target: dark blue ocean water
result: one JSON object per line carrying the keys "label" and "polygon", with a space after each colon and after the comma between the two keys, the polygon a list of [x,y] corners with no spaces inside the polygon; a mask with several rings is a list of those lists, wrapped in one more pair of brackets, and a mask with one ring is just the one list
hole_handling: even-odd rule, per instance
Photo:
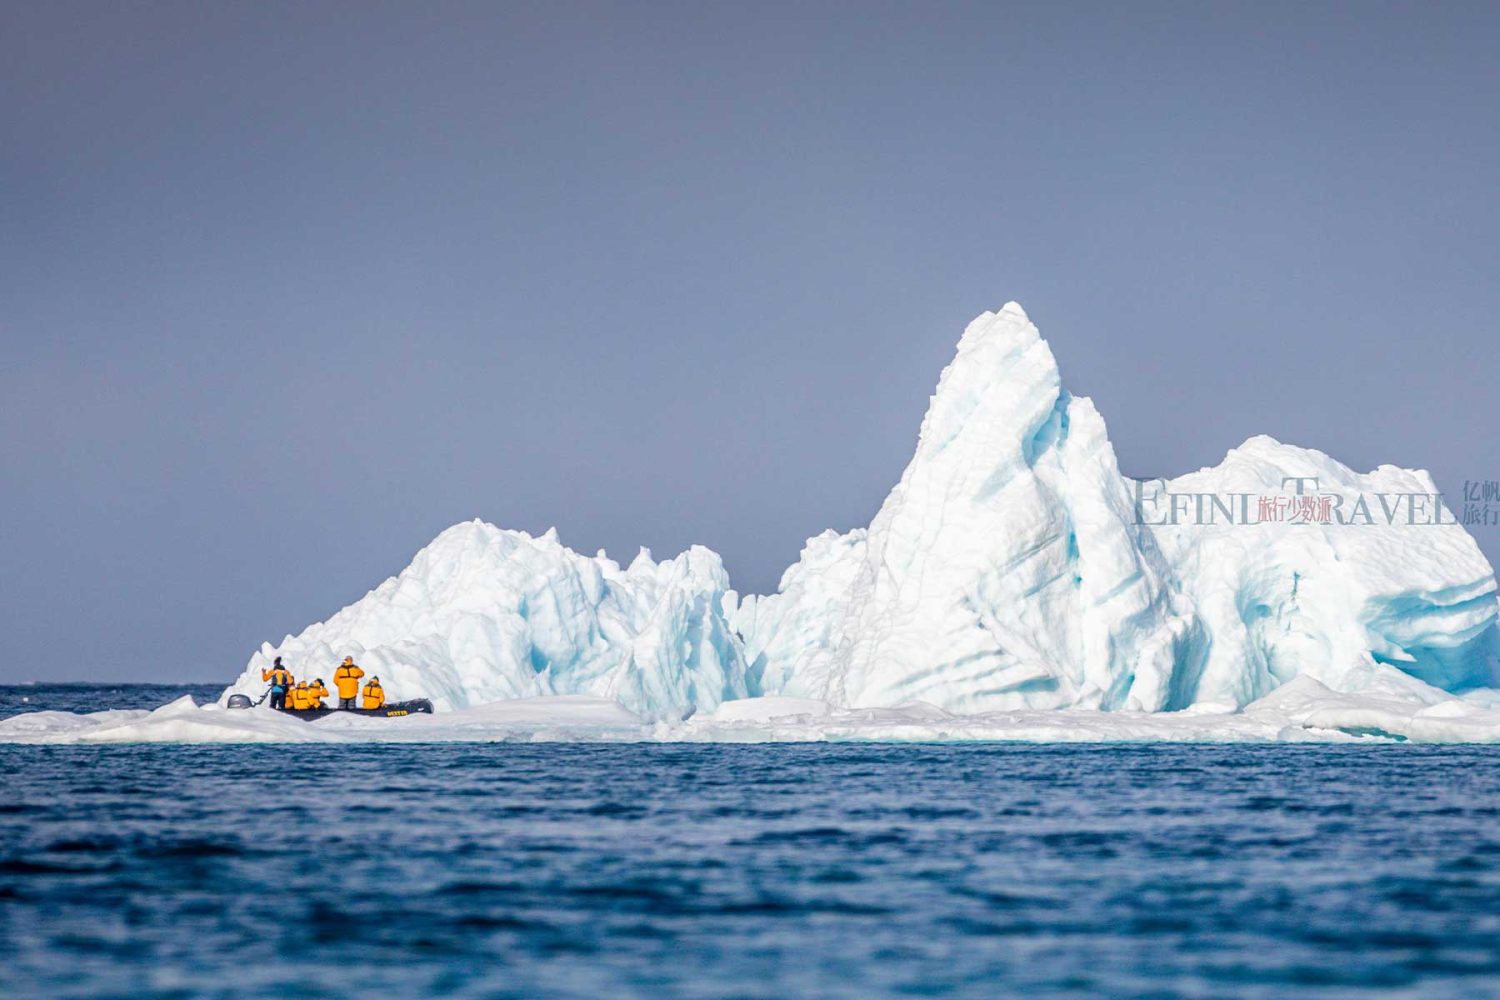
{"label": "dark blue ocean water", "polygon": [[223,997],[260,996],[688,997],[1075,996],[1500,996],[1500,753],[1489,749],[1398,746],[889,746],[505,745],[322,747],[0,747],[0,995],[13,996]]}
{"label": "dark blue ocean water", "polygon": [[225,688],[225,684],[130,684],[110,685],[88,684],[29,684],[25,685],[0,685],[0,719],[27,712],[47,711],[94,712],[109,709],[152,709],[190,694],[200,704],[215,701]]}

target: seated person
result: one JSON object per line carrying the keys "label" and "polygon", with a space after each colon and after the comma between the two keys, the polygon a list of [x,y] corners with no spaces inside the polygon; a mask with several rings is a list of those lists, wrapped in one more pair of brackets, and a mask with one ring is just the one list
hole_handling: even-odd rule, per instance
{"label": "seated person", "polygon": [[385,694],[378,677],[372,677],[370,681],[364,686],[362,694],[363,698],[362,709],[372,710],[381,708],[385,702]]}

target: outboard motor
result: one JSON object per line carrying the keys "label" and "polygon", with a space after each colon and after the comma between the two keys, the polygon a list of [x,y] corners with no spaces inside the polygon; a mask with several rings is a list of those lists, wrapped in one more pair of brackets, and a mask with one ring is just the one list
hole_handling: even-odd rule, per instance
{"label": "outboard motor", "polygon": [[247,695],[241,694],[233,694],[227,699],[226,707],[230,709],[249,709],[253,707],[253,702]]}

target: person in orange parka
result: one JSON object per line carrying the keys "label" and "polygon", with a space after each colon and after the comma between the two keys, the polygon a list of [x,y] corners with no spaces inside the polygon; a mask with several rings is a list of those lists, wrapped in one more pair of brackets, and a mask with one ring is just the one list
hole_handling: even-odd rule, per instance
{"label": "person in orange parka", "polygon": [[271,709],[285,710],[287,706],[288,695],[294,684],[292,674],[283,666],[281,657],[276,657],[271,668],[262,670],[262,680],[270,682],[269,696]]}
{"label": "person in orange parka", "polygon": [[329,693],[322,679],[318,678],[307,688],[308,700],[307,708],[315,710],[324,708],[323,700]]}
{"label": "person in orange parka", "polygon": [[364,686],[362,707],[367,710],[374,710],[379,709],[385,704],[385,694],[378,677],[372,677],[370,681]]}
{"label": "person in orange parka", "polygon": [[353,710],[356,706],[356,699],[359,692],[359,680],[364,676],[364,672],[359,666],[355,664],[351,656],[346,656],[342,665],[336,670],[334,678],[340,701],[339,706],[340,710]]}

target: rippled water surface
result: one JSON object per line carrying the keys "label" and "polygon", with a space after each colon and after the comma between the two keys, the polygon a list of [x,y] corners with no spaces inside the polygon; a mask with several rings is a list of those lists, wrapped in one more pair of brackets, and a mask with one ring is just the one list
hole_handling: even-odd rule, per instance
{"label": "rippled water surface", "polygon": [[29,685],[0,685],[0,719],[23,713],[40,711],[95,712],[107,709],[152,709],[189,694],[200,704],[215,701],[224,690],[225,685],[186,684],[137,684],[115,685],[80,684],[33,684]]}
{"label": "rippled water surface", "polygon": [[7,996],[412,996],[738,997],[1045,994],[1486,996],[1500,993],[1500,753],[1492,749],[1394,746],[767,746],[494,744],[408,747],[0,747],[0,992]]}

